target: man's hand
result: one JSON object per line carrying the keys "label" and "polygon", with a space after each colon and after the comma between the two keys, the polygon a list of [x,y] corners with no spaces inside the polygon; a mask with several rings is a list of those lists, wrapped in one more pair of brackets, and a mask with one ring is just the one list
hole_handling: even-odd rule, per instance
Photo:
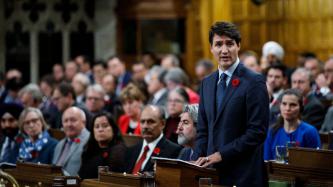
{"label": "man's hand", "polygon": [[206,157],[199,157],[197,161],[195,161],[195,164],[199,166],[206,167],[207,167],[212,164],[218,163],[218,162],[222,161],[222,158],[220,153],[218,152],[216,152]]}

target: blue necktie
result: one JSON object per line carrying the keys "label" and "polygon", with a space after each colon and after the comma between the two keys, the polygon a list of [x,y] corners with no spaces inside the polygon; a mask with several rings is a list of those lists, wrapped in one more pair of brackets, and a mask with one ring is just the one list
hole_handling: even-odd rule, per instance
{"label": "blue necktie", "polygon": [[216,107],[217,111],[219,111],[222,104],[223,98],[225,94],[226,88],[226,80],[228,76],[224,73],[220,76],[219,82],[217,86],[216,99]]}

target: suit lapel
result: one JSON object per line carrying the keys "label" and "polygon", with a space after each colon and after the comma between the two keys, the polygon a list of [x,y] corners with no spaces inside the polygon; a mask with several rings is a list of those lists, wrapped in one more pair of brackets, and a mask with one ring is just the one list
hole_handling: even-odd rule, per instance
{"label": "suit lapel", "polygon": [[53,163],[55,164],[59,158],[62,151],[64,145],[66,141],[64,140],[66,139],[62,139],[59,143],[59,147],[58,145],[57,148],[55,151],[53,158]]}
{"label": "suit lapel", "polygon": [[[208,106],[212,106],[208,108],[210,108],[214,111],[212,111],[213,115],[213,118],[214,120],[217,114],[216,107],[215,108],[216,104],[216,94],[217,84],[219,76],[219,71],[217,70],[209,81],[208,83],[211,82],[214,84],[212,86],[208,86],[208,88],[206,89],[208,89],[206,93],[209,94],[208,97]],[[210,85],[212,84],[207,84]]]}
{"label": "suit lapel", "polygon": [[242,81],[241,80],[242,77],[241,77],[243,73],[242,64],[239,64],[235,71],[234,72],[230,81],[227,87],[226,93],[224,97],[219,111],[217,111],[217,115],[214,122],[214,126],[216,124],[219,118],[222,114],[227,104],[234,95],[234,92],[238,89],[240,85],[233,85],[237,80],[237,78],[239,82],[237,83],[241,84]]}
{"label": "suit lapel", "polygon": [[164,136],[163,136],[161,140],[158,143],[155,148],[155,149],[158,148],[160,149],[160,152],[157,156],[154,152],[154,150],[150,157],[144,168],[144,171],[147,171],[151,169],[149,168],[153,168],[153,164],[154,164],[151,159],[151,157],[166,157],[165,153],[166,154],[164,151],[165,151],[164,145],[165,147],[166,140]]}

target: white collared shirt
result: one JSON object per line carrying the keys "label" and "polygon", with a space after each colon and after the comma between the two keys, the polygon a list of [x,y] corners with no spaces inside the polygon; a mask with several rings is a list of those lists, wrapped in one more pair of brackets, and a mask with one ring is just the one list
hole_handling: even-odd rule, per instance
{"label": "white collared shirt", "polygon": [[[228,86],[229,83],[233,74],[237,67],[240,62],[239,58],[237,58],[236,62],[226,70],[224,71],[222,71],[219,67],[218,71],[219,69],[219,79],[224,72],[227,76],[226,82],[226,86]],[[218,80],[218,83],[216,84],[218,84],[220,80]]]}
{"label": "white collared shirt", "polygon": [[141,151],[135,163],[136,164],[141,157],[141,155],[142,155],[144,151],[144,148],[147,144],[149,148],[149,152],[148,150],[146,158],[141,167],[141,171],[144,168],[151,156],[156,146],[162,138],[163,137],[163,133],[161,133],[159,137],[153,141],[149,143],[145,140],[143,141],[143,145],[141,149]]}

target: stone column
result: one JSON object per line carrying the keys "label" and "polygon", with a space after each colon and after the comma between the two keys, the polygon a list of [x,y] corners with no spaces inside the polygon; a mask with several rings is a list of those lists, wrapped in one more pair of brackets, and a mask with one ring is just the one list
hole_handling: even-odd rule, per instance
{"label": "stone column", "polygon": [[115,54],[116,52],[116,17],[114,9],[115,9],[116,5],[116,1],[104,0],[98,0],[100,1],[95,1],[96,4],[95,9],[95,33],[94,37],[95,43],[95,58],[98,59],[106,59],[110,56]]}
{"label": "stone column", "polygon": [[31,30],[30,35],[30,76],[30,81],[33,83],[37,83],[39,79],[39,54],[38,49],[39,51],[38,40],[38,35],[36,30]]}
{"label": "stone column", "polygon": [[64,65],[69,61],[70,57],[70,35],[68,30],[66,28],[62,33],[63,37],[62,38],[62,49],[63,47],[62,52],[63,53],[62,64]]}
{"label": "stone column", "polygon": [[0,0],[0,71],[5,72],[5,31],[6,33],[5,25],[4,20],[5,22],[4,15],[4,4],[3,0]]}

